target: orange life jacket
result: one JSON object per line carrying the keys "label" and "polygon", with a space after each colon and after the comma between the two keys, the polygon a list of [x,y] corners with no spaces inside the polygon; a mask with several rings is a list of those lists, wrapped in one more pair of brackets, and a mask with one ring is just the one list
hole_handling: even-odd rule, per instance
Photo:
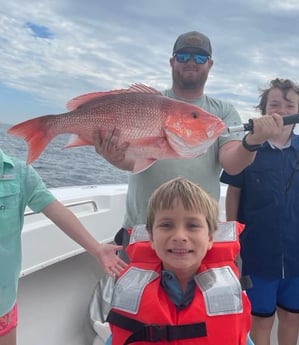
{"label": "orange life jacket", "polygon": [[239,251],[238,236],[244,226],[235,222],[220,223],[220,229],[215,232],[219,235],[223,235],[223,240],[215,242],[203,260],[194,279],[196,283],[194,298],[188,306],[182,309],[178,309],[169,298],[160,284],[161,262],[149,245],[149,241],[137,242],[128,246],[127,250],[131,260],[129,267],[116,283],[112,303],[112,308],[108,316],[112,333],[112,345],[116,345],[133,343],[139,345],[152,343],[159,344],[170,344],[199,345],[206,344],[245,345],[250,326],[250,305],[248,299],[242,290],[238,278],[238,271],[234,261]]}

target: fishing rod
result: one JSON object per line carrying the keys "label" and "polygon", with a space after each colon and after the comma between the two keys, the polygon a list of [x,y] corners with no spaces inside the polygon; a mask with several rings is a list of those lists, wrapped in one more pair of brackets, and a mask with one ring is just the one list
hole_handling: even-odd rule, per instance
{"label": "fishing rod", "polygon": [[[252,119],[249,119],[248,122],[238,126],[233,126],[227,127],[227,131],[230,135],[231,134],[236,132],[249,131],[253,132],[254,128]],[[283,124],[286,125],[290,125],[294,124],[299,123],[299,113],[297,113],[295,114],[283,116]]]}

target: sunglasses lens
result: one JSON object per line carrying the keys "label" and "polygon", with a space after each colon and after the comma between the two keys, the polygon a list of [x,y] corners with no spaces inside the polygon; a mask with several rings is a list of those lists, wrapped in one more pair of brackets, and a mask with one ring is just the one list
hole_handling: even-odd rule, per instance
{"label": "sunglasses lens", "polygon": [[176,60],[181,63],[185,63],[189,61],[191,57],[191,54],[189,53],[177,53],[175,56]]}
{"label": "sunglasses lens", "polygon": [[176,53],[175,56],[176,60],[181,63],[187,63],[191,58],[192,57],[196,64],[204,64],[208,61],[209,57],[209,56],[197,54],[185,53]]}
{"label": "sunglasses lens", "polygon": [[209,58],[208,56],[198,54],[194,54],[193,57],[194,61],[198,64],[205,64]]}

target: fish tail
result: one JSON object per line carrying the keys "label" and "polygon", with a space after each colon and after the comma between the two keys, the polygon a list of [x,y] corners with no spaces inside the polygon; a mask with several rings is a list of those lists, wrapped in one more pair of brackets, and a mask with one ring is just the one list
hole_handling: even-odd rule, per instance
{"label": "fish tail", "polygon": [[31,163],[39,157],[42,152],[55,135],[55,134],[50,131],[50,127],[48,121],[49,117],[54,117],[51,115],[47,115],[28,120],[10,127],[7,131],[9,134],[23,138],[27,143],[28,147],[27,164]]}

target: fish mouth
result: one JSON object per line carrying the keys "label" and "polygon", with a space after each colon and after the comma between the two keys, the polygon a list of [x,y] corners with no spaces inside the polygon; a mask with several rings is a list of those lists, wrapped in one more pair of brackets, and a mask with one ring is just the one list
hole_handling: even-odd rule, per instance
{"label": "fish mouth", "polygon": [[222,131],[225,129],[225,126],[217,124],[211,124],[211,125],[207,127],[205,132],[208,139],[209,138],[214,138],[216,135],[218,138],[218,134],[223,132]]}
{"label": "fish mouth", "polygon": [[207,139],[203,142],[197,139],[195,142],[187,143],[186,142],[183,138],[170,131],[166,130],[165,131],[169,144],[176,153],[183,158],[194,158],[206,152],[208,148],[212,145],[217,138],[218,137],[210,138],[212,139]]}
{"label": "fish mouth", "polygon": [[215,116],[207,114],[199,108],[191,108],[190,112],[185,115],[179,116],[168,116],[163,127],[164,132],[169,144],[174,151],[178,154],[180,158],[195,158],[205,153],[209,148],[225,130],[225,126],[222,120]]}
{"label": "fish mouth", "polygon": [[197,130],[193,130],[190,128],[181,128],[170,127],[166,126],[164,129],[167,139],[170,145],[174,151],[184,158],[194,158],[206,152],[207,150],[217,139],[225,130],[225,125],[222,123],[212,123],[207,125],[203,131]]}

